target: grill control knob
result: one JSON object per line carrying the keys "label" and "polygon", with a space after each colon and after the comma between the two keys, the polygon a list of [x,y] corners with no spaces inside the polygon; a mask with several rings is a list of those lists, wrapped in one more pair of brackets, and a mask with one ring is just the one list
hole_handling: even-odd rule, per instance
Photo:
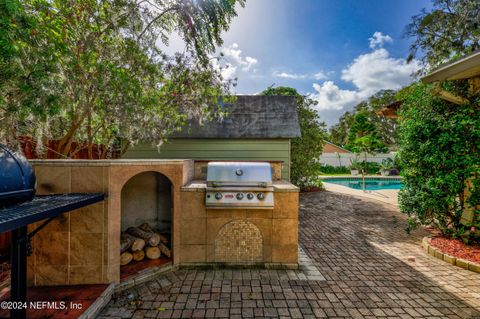
{"label": "grill control knob", "polygon": [[244,197],[243,193],[237,193],[236,196],[237,200],[242,200]]}
{"label": "grill control knob", "polygon": [[235,172],[237,176],[242,176],[243,174],[243,170],[239,168],[237,168]]}
{"label": "grill control knob", "polygon": [[218,200],[222,199],[223,195],[220,193],[216,193],[215,196],[216,199]]}
{"label": "grill control knob", "polygon": [[266,196],[262,193],[258,193],[257,196],[257,197],[259,200],[263,200],[265,197]]}
{"label": "grill control knob", "polygon": [[251,200],[255,197],[254,196],[252,193],[248,193],[247,196],[248,199]]}

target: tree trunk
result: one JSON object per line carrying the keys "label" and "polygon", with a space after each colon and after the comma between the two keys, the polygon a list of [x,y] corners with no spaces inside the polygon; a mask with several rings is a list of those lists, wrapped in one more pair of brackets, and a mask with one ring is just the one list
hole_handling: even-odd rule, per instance
{"label": "tree trunk", "polygon": [[136,236],[132,236],[131,234],[123,232],[121,236],[122,241],[125,240],[127,240],[131,242],[131,245],[126,249],[129,249],[130,248],[132,252],[143,250],[143,249],[145,246],[145,240]]}
{"label": "tree trunk", "polygon": [[129,252],[123,252],[120,256],[120,264],[121,266],[126,265],[132,261],[133,257],[133,255]]}
{"label": "tree trunk", "polygon": [[141,238],[150,246],[158,246],[158,245],[160,241],[160,237],[158,234],[150,232],[145,231],[137,227],[128,227],[127,232],[131,235],[136,237]]}
{"label": "tree trunk", "polygon": [[161,254],[159,247],[146,247],[145,250],[145,254],[148,259],[156,259],[160,258]]}

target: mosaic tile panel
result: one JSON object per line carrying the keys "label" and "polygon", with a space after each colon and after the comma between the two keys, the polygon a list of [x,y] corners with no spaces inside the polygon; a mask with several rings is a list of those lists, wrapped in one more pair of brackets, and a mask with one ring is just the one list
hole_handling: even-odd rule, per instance
{"label": "mosaic tile panel", "polygon": [[215,262],[229,262],[233,263],[242,262],[261,262],[263,259],[263,239],[260,230],[253,224],[244,220],[234,220],[223,226],[218,233],[215,239]]}

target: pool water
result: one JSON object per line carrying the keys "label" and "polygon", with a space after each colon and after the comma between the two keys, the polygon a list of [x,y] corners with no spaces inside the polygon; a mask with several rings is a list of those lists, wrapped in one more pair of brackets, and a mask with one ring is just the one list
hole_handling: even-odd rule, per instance
{"label": "pool water", "polygon": [[[399,179],[385,179],[365,178],[365,190],[380,190],[389,189],[398,190],[402,188],[404,183]],[[363,189],[362,184],[362,178],[347,178],[339,179],[330,178],[328,179],[324,179],[323,181],[344,186],[350,187],[350,188],[362,190]]]}

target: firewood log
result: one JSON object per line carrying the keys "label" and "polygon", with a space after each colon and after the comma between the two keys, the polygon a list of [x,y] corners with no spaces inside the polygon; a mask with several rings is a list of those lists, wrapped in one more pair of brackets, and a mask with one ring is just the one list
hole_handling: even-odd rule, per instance
{"label": "firewood log", "polygon": [[[145,247],[145,240],[142,239],[127,233],[123,232],[121,236],[122,242],[125,240],[130,242],[130,244],[127,249],[129,249],[133,252],[141,250]],[[121,242],[121,249],[123,249],[124,248]],[[120,251],[123,252],[127,250],[125,250]]]}
{"label": "firewood log", "polygon": [[129,252],[123,252],[120,256],[120,265],[126,265],[132,261],[133,257],[133,255]]}
{"label": "firewood log", "polygon": [[145,250],[145,254],[147,258],[152,259],[157,259],[161,256],[161,252],[159,248],[157,247],[146,247]]}
{"label": "firewood log", "polygon": [[132,241],[131,240],[122,238],[120,244],[120,252],[121,254],[128,250],[131,246],[132,245]]}
{"label": "firewood log", "polygon": [[156,233],[159,237],[160,235],[160,242],[164,243],[168,243],[169,242],[168,238],[160,233],[157,229],[153,229],[148,223],[145,223],[141,225],[137,228],[143,229],[141,230],[152,233]]}
{"label": "firewood log", "polygon": [[133,260],[138,261],[140,261],[144,259],[145,257],[145,252],[142,250],[138,250],[140,251],[136,251],[132,253],[133,257]]}
{"label": "firewood log", "polygon": [[171,258],[171,252],[169,248],[168,250],[168,246],[167,248],[163,243],[160,243],[158,247],[160,249],[161,253],[168,257],[169,258]]}
{"label": "firewood log", "polygon": [[160,241],[160,236],[157,234],[152,232],[148,232],[141,229],[137,227],[128,227],[127,232],[131,235],[136,237],[141,238],[146,242],[146,244],[153,247],[158,245]]}

